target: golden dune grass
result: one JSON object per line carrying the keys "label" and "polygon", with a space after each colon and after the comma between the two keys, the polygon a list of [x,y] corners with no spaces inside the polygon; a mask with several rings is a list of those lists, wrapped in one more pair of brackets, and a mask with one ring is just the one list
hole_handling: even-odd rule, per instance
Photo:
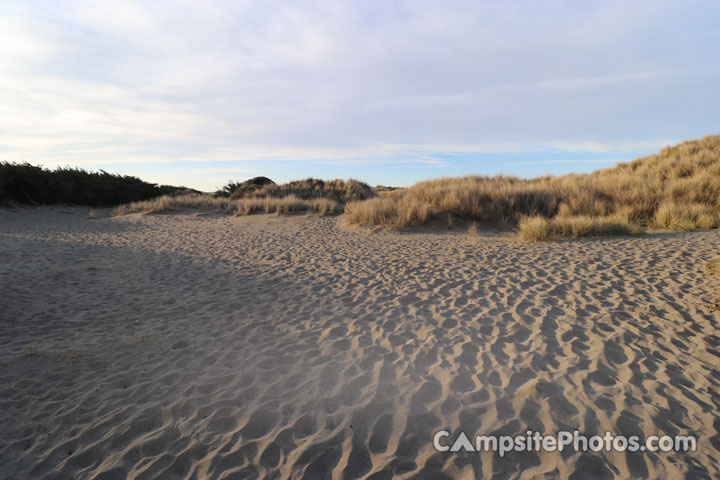
{"label": "golden dune grass", "polygon": [[246,215],[254,213],[272,213],[283,215],[304,211],[309,211],[316,212],[322,215],[341,213],[343,208],[340,203],[334,200],[326,198],[319,198],[303,199],[293,195],[289,195],[285,197],[267,197],[263,198],[259,197],[242,199],[234,201],[231,201],[230,208],[236,215]]}
{"label": "golden dune grass", "polygon": [[669,201],[660,205],[653,218],[655,227],[680,231],[689,231],[697,228],[704,229],[718,228],[720,216],[717,209],[700,203],[685,204],[673,201]]}
{"label": "golden dune grass", "polygon": [[[720,225],[720,136],[715,135],[665,148],[659,153],[588,174],[571,174],[560,177],[544,177],[528,180],[505,176],[488,177],[471,176],[424,181],[385,198],[350,203],[345,207],[349,222],[361,225],[387,225],[400,228],[425,224],[432,216],[446,215],[478,221],[519,223],[522,218],[534,217],[524,222],[526,231],[548,229],[554,234],[575,236],[594,235],[605,231],[634,233],[638,227],[684,230],[715,228]],[[537,217],[555,221],[543,224]]]}
{"label": "golden dune grass", "polygon": [[112,211],[112,215],[116,216],[139,212],[146,213],[154,213],[185,209],[189,208],[226,210],[230,207],[232,202],[226,198],[197,194],[184,195],[174,196],[166,195],[149,200],[129,203],[119,206]]}
{"label": "golden dune grass", "polygon": [[305,211],[315,212],[321,215],[342,213],[342,205],[334,200],[326,198],[319,198],[303,199],[291,194],[285,197],[255,197],[232,200],[228,198],[197,195],[164,196],[151,200],[139,202],[135,202],[117,207],[112,213],[113,217],[133,213],[154,213],[192,209],[210,209],[220,212],[238,215],[248,215],[254,213],[260,213],[284,215]]}
{"label": "golden dune grass", "polygon": [[635,235],[643,233],[643,229],[617,217],[601,217],[581,216],[557,217],[550,219],[540,216],[525,217],[520,220],[518,225],[521,238],[531,241],[535,241],[567,237],[576,238],[592,236],[615,235]]}
{"label": "golden dune grass", "polygon": [[387,197],[376,198],[361,202],[350,202],[345,207],[345,212],[351,222],[362,226],[387,225],[402,229],[410,225],[422,225],[430,219],[431,210],[429,206],[420,202],[414,202],[411,197],[401,196],[397,198]]}
{"label": "golden dune grass", "polygon": [[706,262],[705,267],[708,273],[712,275],[720,276],[720,257],[718,257]]}

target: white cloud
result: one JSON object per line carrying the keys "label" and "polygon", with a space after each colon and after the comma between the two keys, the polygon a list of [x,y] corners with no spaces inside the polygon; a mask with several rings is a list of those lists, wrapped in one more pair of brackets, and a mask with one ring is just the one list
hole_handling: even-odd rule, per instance
{"label": "white cloud", "polygon": [[559,159],[557,160],[542,160],[528,161],[508,162],[509,165],[575,165],[579,164],[600,165],[607,165],[616,164],[620,162],[632,160],[633,159]]}
{"label": "white cloud", "polygon": [[172,2],[41,2],[0,6],[0,147],[2,159],[52,164],[102,165],[114,163],[239,162],[312,160],[337,165],[376,163],[388,157],[419,165],[446,166],[453,154],[488,152],[535,152],[553,150],[622,154],[651,151],[682,139],[719,131],[717,84],[720,79],[720,56],[708,40],[717,30],[720,10],[712,2],[606,2],[595,5],[568,1],[481,3],[387,2],[193,1]]}

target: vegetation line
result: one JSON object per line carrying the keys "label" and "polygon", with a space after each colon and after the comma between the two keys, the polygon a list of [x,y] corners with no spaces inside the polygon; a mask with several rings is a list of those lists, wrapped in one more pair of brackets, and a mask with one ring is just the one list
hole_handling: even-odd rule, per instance
{"label": "vegetation line", "polygon": [[52,171],[25,164],[0,163],[0,201],[38,204],[63,203],[90,205],[110,205],[122,203],[112,214],[119,215],[136,212],[158,212],[188,208],[209,208],[238,215],[245,215],[257,212],[283,214],[305,211],[317,212],[321,215],[345,213],[350,223],[365,226],[387,226],[401,229],[422,225],[434,218],[447,218],[449,228],[457,218],[473,222],[469,232],[476,235],[479,222],[492,222],[517,227],[521,238],[532,241],[570,237],[574,238],[601,235],[636,235],[649,228],[682,231],[717,228],[720,224],[720,134],[665,148],[659,153],[588,174],[570,174],[558,177],[544,177],[526,180],[507,176],[471,176],[423,181],[409,188],[391,189],[386,187],[373,189],[366,184],[353,179],[325,181],[311,178],[278,185],[267,177],[256,177],[241,183],[229,183],[213,195],[147,183],[135,177],[88,172],[80,169],[62,168]]}
{"label": "vegetation line", "polygon": [[570,174],[559,177],[544,177],[527,180],[504,176],[471,176],[425,181],[383,197],[347,204],[345,211],[350,222],[365,226],[384,225],[401,228],[424,224],[432,218],[443,215],[479,222],[500,222],[518,225],[521,236],[529,240],[599,235],[636,234],[647,228],[676,230],[711,229],[720,226],[720,136],[709,136],[663,149],[660,153],[589,174]]}
{"label": "vegetation line", "polygon": [[339,180],[325,181],[311,178],[278,185],[264,177],[257,177],[242,183],[230,183],[214,195],[197,195],[163,196],[149,201],[135,202],[118,207],[113,211],[113,215],[120,215],[137,212],[149,213],[192,208],[209,208],[237,215],[246,215],[254,213],[263,213],[284,215],[305,211],[315,212],[321,215],[342,214],[346,202],[363,200],[376,196],[371,187],[364,183],[351,179],[347,181]]}

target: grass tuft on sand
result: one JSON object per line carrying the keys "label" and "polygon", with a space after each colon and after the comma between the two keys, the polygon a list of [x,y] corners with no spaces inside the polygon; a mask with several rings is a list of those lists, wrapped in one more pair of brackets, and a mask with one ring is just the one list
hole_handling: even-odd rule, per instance
{"label": "grass tuft on sand", "polygon": [[431,210],[430,206],[420,202],[415,202],[409,197],[403,195],[398,198],[375,198],[370,200],[348,203],[345,207],[345,212],[350,222],[363,226],[387,225],[400,229],[404,229],[412,225],[423,225],[431,218]]}
{"label": "grass tuft on sand", "polygon": [[121,341],[121,345],[126,348],[130,348],[145,344],[146,345],[152,344],[149,338],[142,336],[138,336],[132,335],[134,336],[127,336],[123,337]]}
{"label": "grass tuft on sand", "polygon": [[653,221],[656,228],[678,231],[689,231],[697,229],[708,229],[717,228],[720,224],[720,212],[715,208],[699,203],[684,204],[676,202],[666,202],[661,205],[655,213]]}
{"label": "grass tuft on sand", "polygon": [[706,271],[711,275],[720,276],[720,257],[718,257],[706,262],[705,267]]}
{"label": "grass tuft on sand", "polygon": [[30,357],[38,356],[40,355],[40,351],[38,347],[34,344],[30,344],[23,347],[23,356]]}
{"label": "grass tuft on sand", "polygon": [[630,224],[626,221],[617,217],[595,217],[585,216],[557,217],[550,219],[541,216],[523,217],[518,225],[521,238],[530,241],[537,241],[564,238],[577,238],[595,236],[638,235],[645,232],[642,228]]}
{"label": "grass tuft on sand", "polygon": [[470,237],[476,237],[478,234],[478,223],[474,221],[469,225],[467,232]]}

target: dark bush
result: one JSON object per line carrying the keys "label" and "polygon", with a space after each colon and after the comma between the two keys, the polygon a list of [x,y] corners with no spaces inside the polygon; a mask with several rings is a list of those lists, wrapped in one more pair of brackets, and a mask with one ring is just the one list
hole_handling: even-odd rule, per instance
{"label": "dark bush", "polygon": [[148,183],[136,177],[111,174],[104,171],[96,172],[89,172],[80,168],[62,167],[52,170],[24,163],[0,162],[0,203],[5,204],[13,203],[34,205],[53,204],[63,204],[97,206],[111,206],[136,201],[149,199],[163,195],[190,191],[200,193],[194,190],[178,187]]}
{"label": "dark bush", "polygon": [[352,179],[346,181],[338,179],[328,181],[312,178],[293,181],[281,185],[271,184],[248,191],[236,190],[230,198],[235,199],[253,197],[268,197],[279,198],[293,195],[301,199],[327,198],[342,203],[368,199],[374,197],[375,193],[370,186],[362,182]]}
{"label": "dark bush", "polygon": [[243,182],[229,182],[220,190],[215,193],[216,196],[229,197],[235,199],[243,197],[245,194],[250,193],[267,185],[274,185],[275,183],[269,178],[262,176],[257,176]]}

